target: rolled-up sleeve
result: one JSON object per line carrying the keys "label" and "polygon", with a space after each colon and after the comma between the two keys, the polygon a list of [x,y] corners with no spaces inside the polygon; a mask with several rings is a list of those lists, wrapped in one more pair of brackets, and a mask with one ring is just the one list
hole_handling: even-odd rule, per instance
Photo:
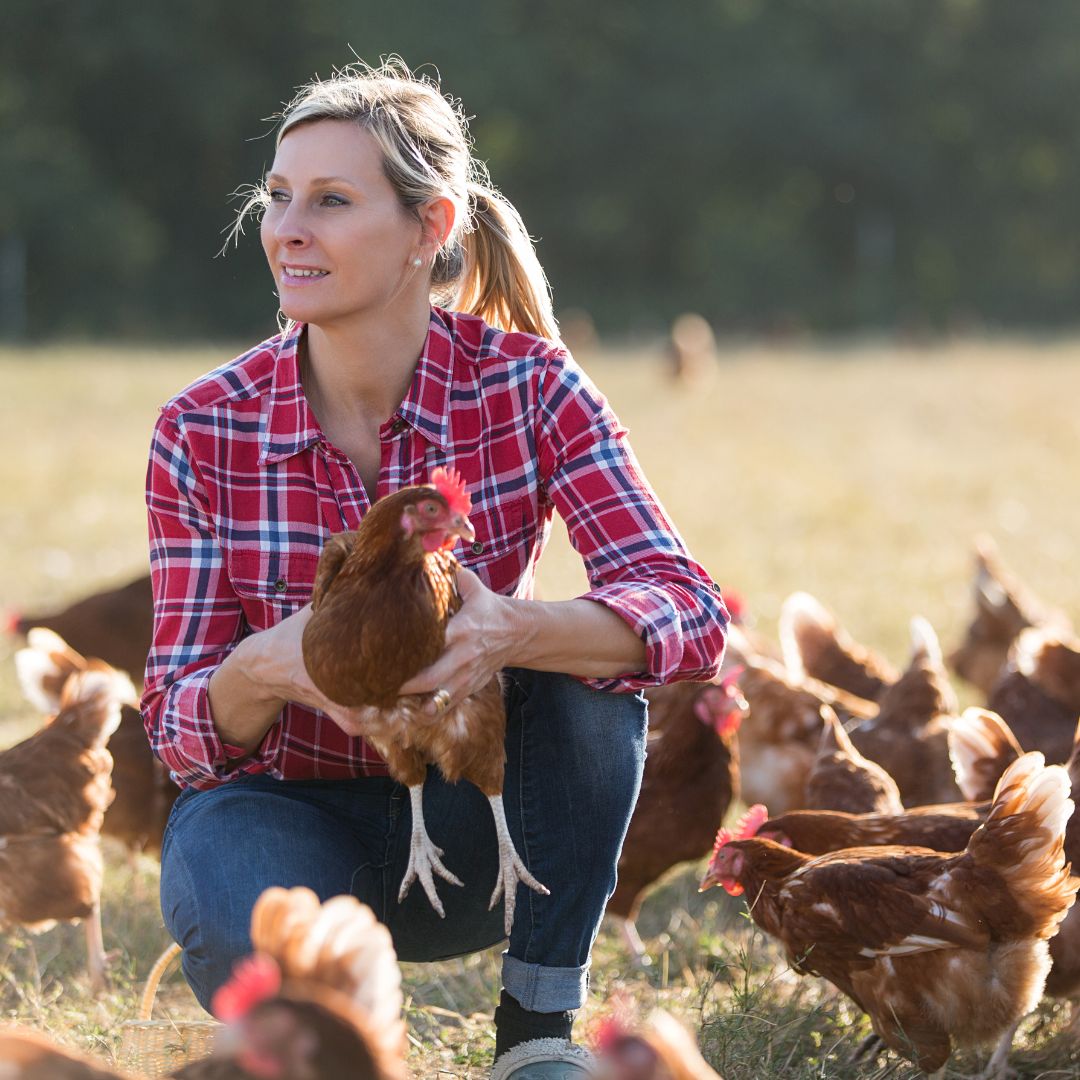
{"label": "rolled-up sleeve", "polygon": [[273,725],[259,746],[250,755],[222,743],[213,722],[207,689],[212,674],[248,631],[240,603],[232,587],[215,532],[206,490],[183,436],[183,418],[162,413],[154,427],[147,476],[147,503],[154,604],[154,627],[142,701],[142,713],[152,750],[182,785],[210,787],[240,775],[267,771],[277,752],[281,735],[280,722]]}
{"label": "rolled-up sleeve", "polygon": [[598,389],[565,351],[555,351],[544,358],[539,369],[537,451],[545,493],[565,522],[571,542],[584,561],[591,588],[583,597],[604,605],[624,619],[644,641],[647,651],[646,671],[611,678],[582,680],[599,689],[629,691],[676,681],[705,681],[718,674],[725,643],[725,632],[729,616],[717,586],[694,559],[645,478],[621,424]]}

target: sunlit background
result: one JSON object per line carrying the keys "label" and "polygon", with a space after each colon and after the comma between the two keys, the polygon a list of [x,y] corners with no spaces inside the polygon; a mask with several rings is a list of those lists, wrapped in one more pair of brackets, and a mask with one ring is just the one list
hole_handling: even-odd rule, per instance
{"label": "sunlit background", "polygon": [[[0,608],[45,611],[147,572],[143,478],[155,409],[188,382],[275,331],[276,298],[253,230],[221,254],[238,202],[230,194],[259,179],[273,157],[272,116],[309,77],[394,52],[434,78],[472,115],[475,150],[536,239],[568,345],[613,402],[656,489],[696,555],[724,587],[738,591],[762,634],[773,635],[783,597],[804,588],[832,607],[855,635],[904,665],[910,616],[927,615],[948,649],[971,618],[972,539],[985,532],[1038,595],[1080,621],[1080,122],[1080,6],[1068,0],[694,0],[668,5],[633,0],[368,4],[330,0],[230,4],[215,0],[6,0],[0,13],[0,544]],[[0,958],[0,1008],[108,1056],[163,932],[153,906],[157,867],[143,860],[144,909],[117,916],[130,886],[106,881],[106,946],[122,951],[128,974],[105,1014],[78,997],[79,1016],[37,967]],[[642,926],[667,935],[683,972],[631,981],[631,994],[697,1015],[716,916],[684,881],[674,910],[647,907]],[[494,961],[410,976],[418,1000],[464,1016],[491,1009]],[[488,1053],[486,1020],[450,1032],[430,1017],[410,1021],[447,1076],[481,1076]],[[0,642],[0,746],[32,731],[41,717],[21,700],[8,641]],[[578,559],[559,535],[540,569],[545,597],[572,596],[586,587]],[[40,952],[79,970],[79,939],[59,930]],[[627,973],[607,938],[596,984],[609,990]],[[792,1068],[783,1076],[855,1075]],[[959,681],[961,701],[980,699]]]}

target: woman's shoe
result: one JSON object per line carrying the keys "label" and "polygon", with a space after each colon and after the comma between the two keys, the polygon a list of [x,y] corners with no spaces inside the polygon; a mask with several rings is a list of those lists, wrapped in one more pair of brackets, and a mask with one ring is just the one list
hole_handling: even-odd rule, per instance
{"label": "woman's shoe", "polygon": [[595,1075],[592,1055],[586,1050],[563,1039],[547,1038],[527,1041],[514,1047],[502,1055],[493,1066],[489,1080],[584,1080]]}

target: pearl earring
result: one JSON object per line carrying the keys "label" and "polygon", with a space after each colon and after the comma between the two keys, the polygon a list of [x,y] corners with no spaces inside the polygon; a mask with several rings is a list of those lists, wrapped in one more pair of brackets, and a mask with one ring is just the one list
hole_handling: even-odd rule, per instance
{"label": "pearl earring", "polygon": [[422,262],[421,258],[418,256],[412,260],[412,265],[417,268],[421,266]]}

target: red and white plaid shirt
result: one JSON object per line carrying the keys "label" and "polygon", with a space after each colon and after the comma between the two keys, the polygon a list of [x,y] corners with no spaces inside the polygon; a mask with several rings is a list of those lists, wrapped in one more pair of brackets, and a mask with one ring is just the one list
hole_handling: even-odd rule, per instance
{"label": "red and white plaid shirt", "polygon": [[[302,390],[297,351],[303,327],[298,325],[201,378],[163,407],[153,434],[146,486],[156,618],[142,706],[152,748],[182,784],[208,788],[242,774],[265,772],[279,778],[339,778],[386,773],[384,762],[363,740],[346,735],[324,714],[290,703],[250,756],[223,745],[213,724],[206,687],[214,670],[245,635],[270,627],[309,601],[322,544],[332,533],[356,529],[370,503],[351,460],[326,440]],[[728,616],[716,586],[688,552],[641,472],[622,427],[598,390],[562,347],[536,336],[497,331],[475,317],[433,308],[427,340],[406,399],[382,427],[377,497],[426,480],[439,465],[459,470],[471,494],[476,541],[456,554],[495,592],[531,597],[536,565],[547,540],[553,510],[558,510],[587,569],[591,590],[585,595],[618,613],[647,643],[647,670],[633,676],[586,680],[600,689],[630,690],[677,680],[705,680],[717,673]]]}

